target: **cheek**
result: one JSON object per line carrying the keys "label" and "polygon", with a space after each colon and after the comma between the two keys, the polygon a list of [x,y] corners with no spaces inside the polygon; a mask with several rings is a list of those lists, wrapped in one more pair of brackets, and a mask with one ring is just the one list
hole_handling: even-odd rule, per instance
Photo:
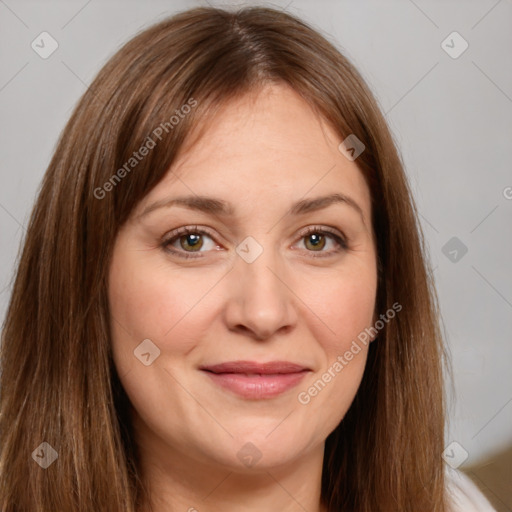
{"label": "cheek", "polygon": [[[323,434],[330,433],[346,414],[358,390],[366,364],[370,336],[364,330],[372,326],[373,315],[376,295],[376,279],[370,272],[362,273],[342,276],[338,279],[322,282],[321,293],[309,296],[308,305],[312,312],[310,316],[310,328],[321,349],[321,368],[298,390],[297,401],[308,411],[308,415],[322,417],[322,423],[317,427],[322,429]],[[314,316],[321,318],[322,322],[315,321]]]}
{"label": "cheek", "polygon": [[344,353],[350,346],[352,341],[356,339],[364,330],[372,325],[376,296],[376,280],[370,273],[356,275],[350,275],[322,282],[321,291],[313,295],[309,294],[308,306],[322,321],[320,327],[322,334],[318,333],[317,339],[321,340],[325,352],[332,358]]}
{"label": "cheek", "polygon": [[131,251],[120,243],[112,262],[109,279],[109,301],[111,318],[112,345],[116,363],[124,368],[131,368],[135,361],[133,352],[144,340],[149,339],[163,352],[168,339],[173,341],[173,354],[178,355],[189,350],[194,338],[197,339],[197,332],[188,332],[183,337],[183,327],[187,322],[188,315],[198,300],[198,291],[192,282],[176,272],[172,272],[160,262],[156,263],[142,251]]}
{"label": "cheek", "polygon": [[152,337],[161,339],[167,331],[172,328],[174,323],[188,311],[187,297],[178,290],[179,284],[174,280],[167,282],[158,277],[158,273],[148,267],[137,272],[135,266],[125,266],[123,270],[112,271],[109,296],[112,314],[118,322],[122,324],[131,335],[137,339],[141,337]]}
{"label": "cheek", "polygon": [[368,348],[361,344],[356,354],[349,350],[351,360],[346,359],[345,353],[332,359],[327,366],[305,385],[301,387],[297,395],[297,400],[308,419],[314,417],[320,419],[314,427],[318,437],[326,438],[338,425],[349,409],[359,389],[367,358]]}

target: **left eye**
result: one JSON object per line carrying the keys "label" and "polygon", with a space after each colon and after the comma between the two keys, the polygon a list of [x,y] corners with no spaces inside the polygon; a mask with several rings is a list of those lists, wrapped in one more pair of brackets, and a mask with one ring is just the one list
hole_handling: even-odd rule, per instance
{"label": "left eye", "polygon": [[[219,248],[219,245],[215,246],[213,239],[209,232],[196,226],[197,227],[187,227],[181,228],[172,233],[164,241],[162,245],[165,250],[180,257],[187,258],[197,258],[202,256],[196,255],[192,253],[206,252],[201,250],[204,246],[204,237],[209,238],[213,243],[213,248]],[[312,250],[307,250],[307,252],[316,252],[321,254],[312,254],[313,257],[325,257],[349,248],[344,237],[336,233],[325,229],[315,228],[310,227],[300,235],[300,240],[306,239],[305,242],[306,247],[312,247]],[[326,247],[328,240],[333,241],[335,248],[329,252],[321,250]],[[179,243],[179,247],[175,246]]]}
{"label": "left eye", "polygon": [[[317,228],[308,228],[307,232],[301,235],[301,240],[305,239],[305,244],[307,248],[308,244],[315,249],[311,252],[321,252],[321,255],[312,255],[315,257],[324,256],[328,256],[339,251],[348,249],[348,245],[345,238],[333,232]],[[321,251],[321,249],[325,247],[329,239],[334,242],[334,249],[330,251]],[[316,249],[320,248],[320,250]]]}

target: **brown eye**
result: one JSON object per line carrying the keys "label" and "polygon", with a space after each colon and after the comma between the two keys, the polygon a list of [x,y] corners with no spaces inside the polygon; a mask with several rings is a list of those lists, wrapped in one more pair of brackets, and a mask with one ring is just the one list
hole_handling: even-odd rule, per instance
{"label": "brown eye", "polygon": [[[346,238],[336,231],[332,231],[328,228],[314,227],[309,227],[305,232],[301,233],[301,240],[305,240],[304,244],[308,253],[319,253],[317,254],[310,254],[314,257],[326,257],[334,255],[349,248]],[[324,250],[331,240],[334,244],[334,249],[330,250]]]}
{"label": "brown eye", "polygon": [[181,248],[185,250],[189,248],[195,251],[199,250],[203,245],[201,238],[203,235],[199,234],[191,233],[190,234],[182,235],[179,238]]}
{"label": "brown eye", "polygon": [[313,234],[310,234],[305,237],[306,241],[306,246],[308,246],[308,241],[311,241],[311,244],[312,250],[322,250],[325,246],[326,244],[325,235],[316,233],[311,233]]}
{"label": "brown eye", "polygon": [[[188,258],[193,258],[202,257],[200,253],[207,251],[201,251],[205,246],[205,237],[211,241],[212,248],[218,247],[213,241],[212,236],[205,230],[196,226],[192,227],[183,227],[173,232],[163,241],[162,246],[164,250],[173,254],[179,257]],[[197,252],[197,255],[192,254]]]}

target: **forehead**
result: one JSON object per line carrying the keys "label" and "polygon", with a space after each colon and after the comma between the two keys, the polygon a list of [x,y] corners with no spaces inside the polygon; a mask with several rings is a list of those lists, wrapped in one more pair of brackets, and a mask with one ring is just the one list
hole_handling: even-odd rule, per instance
{"label": "forehead", "polygon": [[228,202],[242,205],[257,202],[260,208],[282,203],[291,203],[305,197],[336,193],[348,194],[361,206],[366,218],[370,218],[370,195],[364,178],[356,163],[348,160],[338,149],[341,139],[323,119],[316,115],[308,104],[290,87],[282,85],[273,85],[226,103],[210,121],[201,138],[181,153],[166,176],[150,193],[143,203],[147,205],[148,201],[163,200],[171,193],[205,195],[225,198]]}

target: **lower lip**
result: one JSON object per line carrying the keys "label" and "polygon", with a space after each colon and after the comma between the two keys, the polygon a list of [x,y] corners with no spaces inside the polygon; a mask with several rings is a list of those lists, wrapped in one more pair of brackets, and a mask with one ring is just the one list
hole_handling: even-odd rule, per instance
{"label": "lower lip", "polygon": [[235,393],[240,396],[250,399],[263,399],[275,397],[296,386],[304,377],[308,371],[304,371],[292,373],[282,374],[249,375],[236,373],[215,373],[207,371],[205,373],[218,385]]}

